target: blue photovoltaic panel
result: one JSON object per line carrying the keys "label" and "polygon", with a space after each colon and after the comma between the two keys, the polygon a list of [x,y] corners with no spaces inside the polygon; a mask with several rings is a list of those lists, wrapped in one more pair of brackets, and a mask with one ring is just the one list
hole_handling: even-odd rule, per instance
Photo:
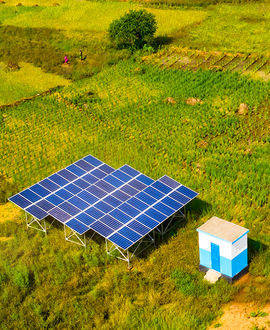
{"label": "blue photovoltaic panel", "polygon": [[110,216],[111,215],[116,219],[123,223],[123,224],[129,222],[132,218],[126,214],[121,211],[117,209],[114,209],[114,210],[110,212]]}
{"label": "blue photovoltaic panel", "polygon": [[132,198],[127,201],[128,205],[129,204],[141,211],[142,211],[148,208],[150,206],[144,203],[140,200],[135,197]]}
{"label": "blue photovoltaic panel", "polygon": [[169,187],[161,182],[157,181],[153,183],[152,186],[153,187],[165,194],[167,194],[172,191],[172,188]]}
{"label": "blue photovoltaic panel", "polygon": [[187,197],[176,191],[172,192],[170,195],[169,193],[169,197],[173,198],[174,199],[182,204],[185,204],[189,202],[190,200],[191,199]]}
{"label": "blue photovoltaic panel", "polygon": [[61,188],[53,182],[48,179],[45,179],[39,182],[39,184],[43,186],[43,187],[47,189],[51,192],[53,192],[58,189]]}
{"label": "blue photovoltaic panel", "polygon": [[92,207],[88,209],[84,212],[86,213],[92,217],[96,220],[105,215],[104,214],[104,213],[94,207]]}
{"label": "blue photovoltaic panel", "polygon": [[81,222],[88,226],[90,226],[93,222],[97,221],[85,213],[80,213],[80,214],[76,216],[76,220],[77,219]]}
{"label": "blue photovoltaic panel", "polygon": [[175,210],[179,210],[183,205],[180,203],[176,201],[169,197],[165,197],[165,198],[161,200],[161,202],[174,209]]}
{"label": "blue photovoltaic panel", "polygon": [[128,225],[128,227],[132,229],[138,233],[143,236],[145,235],[149,232],[149,228],[145,226],[139,222],[135,220],[131,222]]}
{"label": "blue photovoltaic panel", "polygon": [[83,158],[83,159],[89,163],[95,166],[96,167],[102,164],[102,161],[101,161],[94,157],[90,155],[87,156]]}
{"label": "blue photovoltaic panel", "polygon": [[148,177],[143,174],[142,174],[136,178],[138,180],[148,186],[149,185],[150,185],[155,182],[154,180]]}
{"label": "blue photovoltaic panel", "polygon": [[40,185],[38,184],[36,184],[32,186],[31,185],[30,189],[37,194],[42,197],[44,197],[50,194],[51,192]]}
{"label": "blue photovoltaic panel", "polygon": [[111,241],[117,245],[125,250],[130,247],[130,246],[134,244],[133,242],[125,238],[121,235],[117,233],[113,234],[110,238],[110,242]]}
{"label": "blue photovoltaic panel", "polygon": [[91,184],[80,178],[75,181],[73,183],[82,189],[85,189],[91,185]]}
{"label": "blue photovoltaic panel", "polygon": [[88,173],[80,178],[84,179],[83,180],[91,184],[93,184],[97,182],[98,181],[100,180],[96,177]]}
{"label": "blue photovoltaic panel", "polygon": [[105,202],[114,207],[116,207],[120,205],[121,203],[122,205],[122,201],[119,200],[111,195],[110,195],[104,198],[104,200]]}
{"label": "blue photovoltaic panel", "polygon": [[93,230],[97,232],[101,235],[105,237],[106,237],[113,233],[115,231],[101,222],[99,221],[97,221],[95,222],[90,226]]}
{"label": "blue photovoltaic panel", "polygon": [[89,228],[85,225],[79,221],[75,219],[71,219],[71,220],[65,223],[66,225],[80,234],[82,234],[89,230]]}
{"label": "blue photovoltaic panel", "polygon": [[107,193],[101,189],[93,185],[88,188],[86,190],[92,194],[99,198],[102,198],[107,195]]}
{"label": "blue photovoltaic panel", "polygon": [[59,208],[60,208],[69,214],[73,216],[74,216],[79,213],[80,213],[80,209],[79,209],[73,205],[67,202],[65,202],[61,204],[60,203]]}
{"label": "blue photovoltaic panel", "polygon": [[33,205],[29,207],[26,210],[27,212],[31,214],[35,217],[40,220],[46,217],[47,216],[47,212],[46,212],[37,206],[35,205]]}
{"label": "blue photovoltaic panel", "polygon": [[145,213],[147,215],[159,222],[161,222],[165,220],[167,218],[169,218],[167,216],[159,212],[153,208],[148,209]]}
{"label": "blue photovoltaic panel", "polygon": [[127,165],[125,165],[121,167],[120,170],[124,172],[130,176],[133,177],[137,176],[140,172]]}
{"label": "blue photovoltaic panel", "polygon": [[69,202],[81,210],[85,210],[86,208],[90,206],[90,205],[78,197],[76,196],[72,197],[70,200],[69,198]]}
{"label": "blue photovoltaic panel", "polygon": [[53,194],[49,196],[45,199],[54,205],[56,206],[62,203],[63,201],[64,200],[54,194]]}
{"label": "blue photovoltaic panel", "polygon": [[140,191],[146,188],[147,186],[139,181],[135,179],[131,181],[130,180],[129,185],[136,189]]}
{"label": "blue photovoltaic panel", "polygon": [[121,180],[121,181],[126,182],[130,181],[132,178],[132,177],[119,170],[117,170],[113,172],[112,175],[116,177]]}
{"label": "blue photovoltaic panel", "polygon": [[105,215],[105,216],[99,219],[99,221],[105,224],[111,228],[115,230],[116,230],[123,226],[124,225],[120,222],[116,220],[112,217],[109,215]]}
{"label": "blue photovoltaic panel", "polygon": [[67,213],[59,208],[57,207],[55,207],[55,208],[49,211],[48,213],[54,217],[54,218],[63,223],[64,223],[72,217],[72,216]]}
{"label": "blue photovoltaic panel", "polygon": [[115,171],[114,168],[113,168],[110,166],[106,164],[104,164],[99,167],[103,172],[104,172],[108,174],[113,173],[111,172]]}
{"label": "blue photovoltaic panel", "polygon": [[66,180],[71,181],[75,180],[77,177],[76,175],[69,171],[65,169],[61,170],[57,173],[60,175],[66,179]]}
{"label": "blue photovoltaic panel", "polygon": [[31,206],[31,202],[26,199],[19,194],[17,194],[8,199],[11,201],[15,204],[24,209],[25,208],[29,206],[30,204]]}
{"label": "blue photovoltaic panel", "polygon": [[104,180],[112,185],[116,188],[117,188],[123,185],[123,182],[111,175],[110,175],[106,177],[105,176]]}
{"label": "blue photovoltaic panel", "polygon": [[140,216],[136,218],[136,220],[146,226],[152,230],[153,229],[159,225],[159,222],[156,221],[151,218],[145,214],[144,214],[140,215]]}
{"label": "blue photovoltaic panel", "polygon": [[84,191],[80,192],[77,196],[78,197],[85,201],[86,202],[90,205],[91,205],[98,201],[98,198],[90,193],[86,191]]}
{"label": "blue photovoltaic panel", "polygon": [[96,202],[95,207],[98,209],[105,213],[106,213],[110,212],[113,208],[113,207],[106,203],[102,201],[101,201],[97,203]]}
{"label": "blue photovoltaic panel", "polygon": [[161,202],[158,203],[153,206],[153,207],[160,212],[161,212],[169,217],[170,216],[175,213],[175,210],[169,207]]}
{"label": "blue photovoltaic panel", "polygon": [[84,170],[88,172],[95,168],[96,167],[92,165],[85,161],[86,160],[80,159],[82,160],[77,161],[75,164]]}
{"label": "blue photovoltaic panel", "polygon": [[103,180],[101,180],[97,182],[96,185],[97,186],[105,191],[109,193],[115,190],[115,187]]}
{"label": "blue photovoltaic panel", "polygon": [[129,199],[130,197],[130,196],[126,194],[119,190],[116,190],[116,191],[112,193],[112,197],[113,196],[123,202]]}
{"label": "blue photovoltaic panel", "polygon": [[21,195],[29,200],[29,201],[34,202],[35,202],[41,199],[41,197],[33,192],[29,189],[27,189],[23,191],[19,194]]}
{"label": "blue photovoltaic panel", "polygon": [[121,191],[125,192],[126,193],[131,196],[133,196],[138,193],[138,190],[134,189],[134,188],[127,184],[125,185],[122,187],[121,186]]}
{"label": "blue photovoltaic panel", "polygon": [[64,179],[64,178],[57,174],[54,174],[48,177],[48,179],[49,179],[55,183],[62,187],[63,186],[69,183],[70,182]]}
{"label": "blue photovoltaic panel", "polygon": [[166,176],[164,176],[158,180],[170,187],[174,189],[178,187],[179,185],[180,187],[180,183],[165,175]]}
{"label": "blue photovoltaic panel", "polygon": [[82,189],[75,185],[71,183],[72,184],[70,184],[66,186],[65,185],[65,189],[72,193],[73,195],[76,194],[78,194],[81,190],[82,192]]}
{"label": "blue photovoltaic panel", "polygon": [[119,230],[119,233],[124,237],[134,242],[135,242],[141,238],[142,236],[137,233],[131,229],[127,227],[123,227],[123,228]]}
{"label": "blue photovoltaic panel", "polygon": [[140,211],[131,206],[125,202],[126,203],[124,203],[117,208],[119,209],[128,215],[132,217],[134,217],[140,213]]}
{"label": "blue photovoltaic panel", "polygon": [[164,195],[164,194],[157,190],[158,189],[153,188],[150,186],[148,187],[143,191],[145,192],[150,195],[150,196],[154,198],[159,199],[165,196]]}
{"label": "blue photovoltaic panel", "polygon": [[177,191],[190,198],[193,198],[197,196],[198,194],[190,189],[182,185],[183,186],[180,186],[177,190]]}
{"label": "blue photovoltaic panel", "polygon": [[87,172],[85,171],[79,167],[73,164],[67,167],[67,169],[73,173],[78,176],[81,176]]}
{"label": "blue photovoltaic panel", "polygon": [[69,192],[63,188],[55,192],[55,194],[65,200],[70,198],[74,195],[73,194]]}
{"label": "blue photovoltaic panel", "polygon": [[142,191],[142,192],[136,195],[136,199],[137,198],[143,201],[149,205],[151,205],[155,203],[156,201],[157,203],[157,200],[149,195]]}
{"label": "blue photovoltaic panel", "polygon": [[104,178],[107,174],[104,172],[98,169],[96,169],[92,171],[91,174],[95,176],[99,179],[100,179]]}
{"label": "blue photovoltaic panel", "polygon": [[56,206],[52,204],[47,201],[48,200],[42,199],[44,200],[39,201],[36,205],[42,209],[47,212]]}

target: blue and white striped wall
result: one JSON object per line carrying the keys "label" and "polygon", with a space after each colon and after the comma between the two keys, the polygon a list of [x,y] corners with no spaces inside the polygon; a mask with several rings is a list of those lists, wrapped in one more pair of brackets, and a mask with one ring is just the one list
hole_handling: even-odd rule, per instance
{"label": "blue and white striped wall", "polygon": [[213,256],[211,256],[211,244],[212,242],[212,254],[213,252],[213,243],[219,247],[219,271],[220,273],[232,278],[248,265],[247,239],[247,233],[235,240],[233,243],[198,230],[199,234],[199,243],[200,265],[212,269],[218,268],[214,265],[212,265],[213,261]]}

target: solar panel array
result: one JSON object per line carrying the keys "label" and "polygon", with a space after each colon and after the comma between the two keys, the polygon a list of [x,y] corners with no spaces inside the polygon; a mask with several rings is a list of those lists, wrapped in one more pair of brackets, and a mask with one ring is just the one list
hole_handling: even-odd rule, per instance
{"label": "solar panel array", "polygon": [[10,200],[41,221],[49,214],[78,233],[83,234],[91,229],[125,250],[134,244],[198,195],[193,191],[167,176],[154,180],[127,165],[123,166],[116,170],[93,156],[89,155],[19,193],[11,197]]}

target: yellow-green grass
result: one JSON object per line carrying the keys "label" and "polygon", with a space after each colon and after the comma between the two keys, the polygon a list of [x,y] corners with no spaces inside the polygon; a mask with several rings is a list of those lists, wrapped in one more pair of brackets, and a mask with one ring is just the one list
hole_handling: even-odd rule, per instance
{"label": "yellow-green grass", "polygon": [[208,17],[199,25],[197,25],[193,28],[186,30],[186,34],[182,35],[180,39],[180,43],[188,46],[201,49],[211,50],[215,49],[224,51],[262,53],[269,53],[270,47],[270,41],[269,37],[270,33],[270,4],[269,3],[252,3],[237,5],[229,4],[225,4],[209,7],[207,10]]}
{"label": "yellow-green grass", "polygon": [[[13,25],[23,27],[49,27],[55,29],[68,30],[84,30],[95,32],[102,32],[107,31],[110,23],[132,9],[141,9],[141,5],[124,2],[100,2],[80,1],[64,0],[60,6],[52,7],[48,1],[46,5],[37,7],[27,6],[23,6],[17,7],[4,5],[0,7],[0,20],[2,24],[9,25]],[[206,13],[202,10],[181,10],[159,9],[151,8],[147,10],[153,13],[156,17],[158,25],[157,35],[163,35],[175,32],[187,25],[200,21],[205,18]]]}
{"label": "yellow-green grass", "polygon": [[0,62],[0,105],[11,103],[22,98],[31,96],[57,86],[64,86],[69,84],[70,82],[62,77],[57,75],[48,73],[44,73],[41,69],[34,66],[28,63],[19,63],[20,69],[16,71],[5,71],[6,64]]}

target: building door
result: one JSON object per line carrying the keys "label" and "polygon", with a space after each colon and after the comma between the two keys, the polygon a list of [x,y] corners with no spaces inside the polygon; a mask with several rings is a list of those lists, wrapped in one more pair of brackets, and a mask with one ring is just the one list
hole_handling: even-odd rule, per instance
{"label": "building door", "polygon": [[220,255],[219,246],[213,243],[211,243],[211,259],[212,269],[216,270],[216,271],[220,272]]}

